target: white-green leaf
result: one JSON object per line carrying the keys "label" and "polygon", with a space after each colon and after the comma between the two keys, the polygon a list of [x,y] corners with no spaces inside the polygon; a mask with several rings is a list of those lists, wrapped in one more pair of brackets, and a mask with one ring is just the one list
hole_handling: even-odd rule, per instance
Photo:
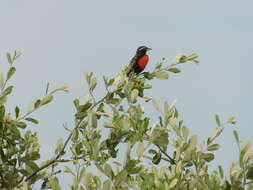
{"label": "white-green leaf", "polygon": [[97,80],[94,76],[94,78],[92,78],[89,84],[89,88],[92,90],[94,90],[97,84]]}
{"label": "white-green leaf", "polygon": [[110,190],[111,188],[111,184],[110,180],[107,180],[103,182],[103,190]]}
{"label": "white-green leaf", "polygon": [[144,143],[140,142],[138,145],[136,151],[138,161],[142,156],[146,148],[146,145]]}
{"label": "white-green leaf", "polygon": [[172,61],[172,65],[173,65],[177,64],[180,60],[182,56],[185,56],[183,54],[179,53],[177,55],[173,57]]}
{"label": "white-green leaf", "polygon": [[154,99],[152,99],[152,104],[157,111],[160,112],[161,112],[160,106],[156,100]]}
{"label": "white-green leaf", "polygon": [[58,88],[50,92],[50,94],[53,94],[59,91],[69,92],[69,87],[65,86],[64,87]]}
{"label": "white-green leaf", "polygon": [[51,94],[45,97],[41,100],[41,105],[44,105],[49,103],[53,100],[53,96]]}
{"label": "white-green leaf", "polygon": [[251,145],[251,141],[247,140],[245,141],[244,141],[242,146],[241,151],[245,151],[244,152],[248,151],[248,149],[249,149]]}
{"label": "white-green leaf", "polygon": [[228,123],[235,125],[237,121],[235,117],[231,117],[227,120],[227,124]]}
{"label": "white-green leaf", "polygon": [[158,79],[165,80],[169,78],[169,77],[168,73],[163,71],[158,71],[160,72],[156,72],[155,75]]}
{"label": "white-green leaf", "polygon": [[90,187],[89,186],[92,182],[92,175],[86,170],[82,172],[82,178],[83,182],[86,187]]}
{"label": "white-green leaf", "polygon": [[137,89],[133,89],[131,92],[130,97],[130,101],[131,103],[135,103],[138,96],[139,92]]}
{"label": "white-green leaf", "polygon": [[170,189],[174,188],[177,183],[178,179],[176,178],[174,178],[171,183],[170,182],[169,189]]}
{"label": "white-green leaf", "polygon": [[196,149],[197,141],[197,135],[193,135],[190,139],[189,141],[189,145],[187,149],[187,151],[192,151]]}
{"label": "white-green leaf", "polygon": [[182,130],[184,141],[187,141],[189,134],[189,129],[185,127],[183,127]]}
{"label": "white-green leaf", "polygon": [[248,158],[252,158],[253,154],[253,151],[249,149],[245,152],[245,153],[243,157],[243,162],[245,163],[250,159]]}
{"label": "white-green leaf", "polygon": [[211,144],[213,141],[214,140],[221,134],[224,128],[222,128],[218,127],[220,128],[215,128],[213,132],[212,133],[211,137],[209,137],[207,141],[207,145]]}
{"label": "white-green leaf", "polygon": [[167,149],[167,146],[169,142],[168,137],[168,133],[170,131],[166,128],[162,127],[158,125],[156,125],[156,126],[152,128],[152,131],[150,137],[150,142],[154,144],[159,146],[165,150]]}

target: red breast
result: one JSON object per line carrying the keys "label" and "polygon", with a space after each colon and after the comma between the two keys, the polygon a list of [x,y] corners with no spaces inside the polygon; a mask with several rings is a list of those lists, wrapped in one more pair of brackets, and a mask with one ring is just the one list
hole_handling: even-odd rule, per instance
{"label": "red breast", "polygon": [[149,56],[147,55],[145,55],[141,57],[138,61],[138,65],[141,69],[145,69],[146,65],[147,65],[149,60]]}

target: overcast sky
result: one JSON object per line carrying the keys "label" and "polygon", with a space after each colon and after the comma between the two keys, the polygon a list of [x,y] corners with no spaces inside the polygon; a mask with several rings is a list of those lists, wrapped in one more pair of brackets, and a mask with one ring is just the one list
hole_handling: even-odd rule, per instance
{"label": "overcast sky", "polygon": [[[58,138],[67,136],[62,127],[63,122],[72,125],[74,110],[72,102],[75,97],[80,98],[87,90],[82,73],[94,71],[96,76],[101,77],[102,75],[115,76],[122,67],[127,64],[135,52],[137,47],[141,45],[147,45],[153,49],[150,53],[150,63],[146,71],[152,68],[163,56],[169,61],[178,53],[199,53],[201,63],[197,66],[193,64],[182,65],[182,74],[172,75],[170,81],[152,81],[153,88],[150,93],[156,99],[163,98],[170,101],[177,99],[176,105],[180,112],[182,118],[193,134],[197,133],[203,139],[210,135],[212,130],[215,126],[214,115],[219,114],[224,121],[231,116],[235,116],[238,120],[236,127],[242,139],[253,139],[253,124],[252,109],[253,105],[252,72],[253,26],[252,22],[253,14],[253,3],[249,0],[240,1],[236,0],[221,0],[161,1],[133,0],[123,1],[115,0],[99,1],[77,0],[5,0],[0,3],[0,70],[6,69],[5,53],[16,49],[22,51],[23,55],[17,62],[17,73],[11,82],[16,85],[8,105],[10,110],[19,104],[25,110],[30,103],[44,94],[46,83],[50,82],[55,87],[67,85],[72,91],[68,94],[57,94],[55,102],[33,115],[40,120],[39,126],[34,128],[38,131],[42,146],[43,158],[49,158],[52,154],[55,143]],[[232,133],[233,127],[228,127],[220,138],[218,142],[222,143],[222,150],[218,152],[216,164],[226,164],[236,159],[237,150]],[[102,96],[103,90],[96,90],[98,96]]]}

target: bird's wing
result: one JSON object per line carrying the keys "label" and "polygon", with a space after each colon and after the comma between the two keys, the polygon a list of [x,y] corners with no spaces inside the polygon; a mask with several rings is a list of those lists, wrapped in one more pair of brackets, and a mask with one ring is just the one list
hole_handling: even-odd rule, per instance
{"label": "bird's wing", "polygon": [[128,66],[127,67],[127,76],[129,74],[136,65],[138,61],[137,62],[138,58],[137,56],[134,56],[131,60]]}
{"label": "bird's wing", "polygon": [[132,69],[133,68],[138,64],[138,58],[139,57],[135,56],[131,59],[131,61],[129,65]]}

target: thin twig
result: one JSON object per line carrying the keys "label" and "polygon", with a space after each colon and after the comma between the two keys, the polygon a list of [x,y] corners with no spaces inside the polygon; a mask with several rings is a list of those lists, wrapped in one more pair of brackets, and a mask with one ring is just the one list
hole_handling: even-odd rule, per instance
{"label": "thin twig", "polygon": [[159,149],[170,161],[174,166],[176,163],[176,161],[167,154],[159,145],[156,145]]}
{"label": "thin twig", "polygon": [[47,96],[49,88],[49,83],[48,81],[45,93],[45,96]]}
{"label": "thin twig", "polygon": [[91,89],[89,89],[89,93],[92,98],[94,104],[96,101]]}

